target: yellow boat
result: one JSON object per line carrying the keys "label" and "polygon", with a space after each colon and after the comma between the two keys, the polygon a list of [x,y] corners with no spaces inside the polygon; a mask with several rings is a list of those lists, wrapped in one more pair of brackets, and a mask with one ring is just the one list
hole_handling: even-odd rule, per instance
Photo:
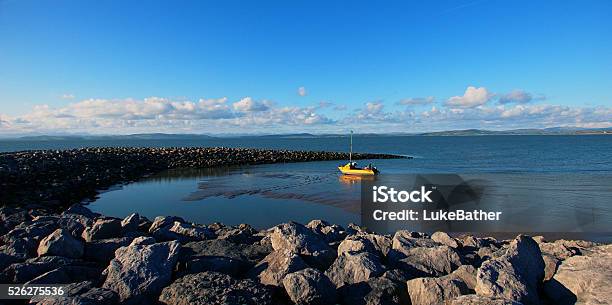
{"label": "yellow boat", "polygon": [[378,174],[378,170],[374,167],[369,167],[361,168],[357,167],[356,163],[352,162],[350,162],[343,166],[338,166],[338,169],[345,175],[350,175],[369,176],[373,176],[377,174]]}
{"label": "yellow boat", "polygon": [[351,129],[350,136],[350,145],[349,162],[344,165],[338,166],[338,168],[342,174],[346,175],[369,176],[373,176],[378,174],[379,172],[376,167],[370,165],[363,168],[358,167],[356,162],[352,162],[352,136],[353,132]]}

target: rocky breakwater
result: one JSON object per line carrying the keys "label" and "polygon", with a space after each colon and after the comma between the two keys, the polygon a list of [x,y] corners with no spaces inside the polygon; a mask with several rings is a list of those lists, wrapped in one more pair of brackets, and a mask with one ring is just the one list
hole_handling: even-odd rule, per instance
{"label": "rocky breakwater", "polygon": [[[215,147],[211,148],[197,148],[89,148],[66,150],[27,151],[0,154],[0,205],[24,204],[43,205],[55,207],[66,207],[70,205],[95,196],[98,191],[116,184],[130,182],[147,175],[167,169],[180,168],[205,168],[225,166],[291,162],[338,160],[348,159],[348,154],[335,152],[272,150]],[[358,154],[353,154],[353,159],[381,159],[406,157],[384,154]]]}
{"label": "rocky breakwater", "polygon": [[414,304],[608,304],[612,298],[612,246],[583,241],[560,240],[549,243],[541,237],[518,236],[510,241],[469,236],[452,237],[441,231],[431,235],[415,232],[399,231],[392,235],[377,235],[355,225],[344,227],[313,219],[309,224],[285,223],[266,230],[257,230],[248,225],[228,226],[218,223],[205,225],[189,223],[178,217],[160,217],[150,220],[135,214],[119,219],[99,215],[78,204],[58,214],[46,208],[16,207],[0,208],[0,218],[3,231],[0,241],[0,283],[66,284],[66,294],[59,298],[37,297],[30,300],[32,304],[204,304]]}

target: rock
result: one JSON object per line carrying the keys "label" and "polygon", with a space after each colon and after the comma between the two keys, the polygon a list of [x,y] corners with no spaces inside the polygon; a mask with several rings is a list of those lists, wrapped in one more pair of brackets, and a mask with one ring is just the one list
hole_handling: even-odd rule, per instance
{"label": "rock", "polygon": [[101,239],[90,242],[85,244],[84,253],[84,259],[95,261],[104,265],[107,265],[115,256],[115,252],[118,248],[122,247],[127,246],[131,243],[134,238],[130,237],[121,237],[119,238]]}
{"label": "rock", "polygon": [[82,235],[83,239],[88,242],[95,240],[113,238],[121,236],[121,231],[122,229],[120,220],[112,218],[103,218],[95,221],[92,226],[86,228]]}
{"label": "rock", "polygon": [[339,244],[337,252],[341,255],[346,252],[356,253],[361,252],[366,252],[375,253],[381,257],[381,258],[387,255],[387,254],[391,248],[392,242],[390,238],[385,236],[373,234],[362,234],[356,235],[349,236]]}
{"label": "rock", "polygon": [[250,269],[252,264],[243,260],[226,257],[216,256],[204,256],[202,257],[189,259],[184,262],[183,274],[190,274],[208,271],[223,273],[235,277],[240,277]]}
{"label": "rock", "polygon": [[476,285],[477,269],[470,265],[463,265],[459,267],[449,275],[447,277],[458,280],[462,281],[466,285],[469,290],[474,290]]}
{"label": "rock", "polygon": [[100,214],[92,212],[91,210],[84,206],[80,204],[75,204],[70,207],[63,212],[62,215],[72,214],[76,215],[80,215],[92,220],[96,218],[101,216]]}
{"label": "rock", "polygon": [[0,271],[4,270],[7,267],[12,264],[20,261],[21,259],[15,256],[0,252]]}
{"label": "rock", "polygon": [[490,298],[482,296],[472,294],[470,295],[466,295],[460,296],[454,299],[449,303],[452,305],[522,305],[522,303],[516,302],[511,300]]}
{"label": "rock", "polygon": [[27,221],[30,221],[32,218],[25,209],[18,207],[0,207],[0,235],[4,235],[7,232],[11,230],[16,226]]}
{"label": "rock", "polygon": [[210,257],[225,257],[245,262],[249,268],[256,264],[266,256],[272,252],[272,248],[264,245],[256,244],[250,245],[233,243],[226,240],[204,240],[206,241],[190,242],[182,246],[180,253],[180,261],[183,262],[199,258]]}
{"label": "rock", "polygon": [[14,238],[8,238],[4,240],[4,244],[0,248],[0,252],[6,255],[16,259],[18,261],[22,261],[34,256],[35,256],[36,252],[36,247],[37,241],[29,238],[12,237]]}
{"label": "rock", "polygon": [[337,258],[325,273],[337,287],[342,287],[343,285],[357,283],[365,281],[373,277],[377,277],[383,274],[385,269],[377,255],[366,252],[361,252],[355,254],[345,253]]}
{"label": "rock", "polygon": [[144,238],[138,237],[128,246],[117,249],[115,253],[115,257],[104,271],[106,278],[103,287],[117,292],[121,301],[145,299],[154,295],[159,292],[162,288],[170,283],[171,279],[171,275],[177,261],[180,244],[175,241],[149,244],[152,242],[150,238]]}
{"label": "rock", "polygon": [[410,280],[407,283],[408,295],[410,296],[411,304],[415,305],[444,304],[448,301],[453,299],[458,296],[469,293],[467,286],[461,281],[447,277],[443,277],[439,278],[418,278]]}
{"label": "rock", "polygon": [[175,221],[173,225],[168,231],[175,233],[180,236],[179,239],[182,240],[204,240],[212,238],[215,236],[213,232],[207,228],[186,223],[182,223],[177,221]]}
{"label": "rock", "polygon": [[163,289],[159,298],[159,302],[166,304],[179,305],[204,304],[214,305],[237,304],[260,305],[273,304],[272,299],[272,293],[266,287],[251,280],[237,280],[225,274],[214,272],[201,272],[203,273],[190,274],[178,279],[173,283]]}
{"label": "rock", "polygon": [[407,292],[405,283],[398,283],[386,278],[372,278],[367,281],[343,286],[340,290],[342,297],[343,304],[360,305],[399,305],[410,304],[410,300]]}
{"label": "rock", "polygon": [[544,277],[544,262],[538,244],[528,236],[520,235],[512,241],[508,249],[504,255],[499,258],[489,260],[483,263],[478,271],[475,291],[479,295],[491,298],[499,298],[513,300],[527,305],[534,304],[539,304],[539,299],[538,290]]}
{"label": "rock", "polygon": [[454,238],[453,238],[446,233],[444,232],[435,232],[431,237],[432,240],[439,243],[450,247],[455,249],[460,247],[460,245],[458,241]]}
{"label": "rock", "polygon": [[39,256],[47,255],[48,256],[60,256],[72,258],[79,258],[83,256],[84,250],[84,244],[82,241],[75,238],[63,229],[58,229],[41,241],[37,251]]}
{"label": "rock", "polygon": [[84,282],[72,283],[63,287],[64,294],[62,296],[44,297],[34,297],[30,300],[30,304],[47,305],[63,305],[67,304],[76,305],[87,305],[96,304],[107,305],[116,304],[119,300],[117,296],[113,291],[106,289],[93,287],[93,283],[86,281],[82,281]]}
{"label": "rock", "polygon": [[251,270],[247,274],[248,277],[256,279],[261,283],[265,285],[280,286],[282,283],[284,277],[288,274],[304,269],[308,267],[301,257],[294,253],[288,250],[277,250],[279,251],[274,251],[267,256],[261,261]]}
{"label": "rock", "polygon": [[561,261],[555,257],[550,255],[544,254],[542,256],[545,265],[544,272],[544,281],[548,281],[549,280],[553,277],[557,270],[557,268]]}
{"label": "rock", "polygon": [[14,283],[24,283],[31,280],[40,275],[64,265],[71,265],[77,261],[77,260],[69,258],[54,256],[44,256],[26,260],[25,262],[10,264],[3,272],[3,277]]}
{"label": "rock", "polygon": [[439,277],[450,273],[459,267],[462,263],[461,259],[455,250],[447,246],[437,246],[435,247],[420,247],[404,249],[400,252],[394,250],[389,253],[389,259],[394,267],[408,271],[415,277],[425,277],[430,276]]}
{"label": "rock", "polygon": [[391,270],[385,271],[382,276],[383,277],[392,280],[392,281],[404,284],[409,280],[414,278],[409,272],[399,269],[393,269]]}
{"label": "rock", "polygon": [[285,290],[293,302],[298,305],[315,305],[336,304],[336,300],[337,298],[335,286],[326,276],[316,269],[308,268],[299,271],[287,274],[282,281]]}
{"label": "rock", "polygon": [[249,225],[245,224],[242,224],[235,228],[221,230],[224,232],[218,232],[218,239],[227,240],[235,243],[250,244],[257,242],[260,238],[255,236],[258,232]]}
{"label": "rock", "polygon": [[87,266],[72,266],[68,265],[66,266],[61,266],[58,268],[42,274],[27,282],[27,284],[65,284],[83,281],[91,281],[95,283],[99,283],[102,269],[93,265]]}
{"label": "rock", "polygon": [[138,213],[133,213],[124,218],[121,222],[122,231],[124,234],[130,232],[137,231],[139,227],[140,221],[140,217]]}
{"label": "rock", "polygon": [[339,225],[331,225],[325,221],[321,220],[312,220],[305,226],[323,238],[327,243],[331,243],[336,242],[342,240],[347,236],[347,232]]}
{"label": "rock", "polygon": [[176,221],[183,223],[185,222],[181,217],[171,216],[159,216],[154,219],[154,220],[149,229],[149,233],[153,233],[158,230],[165,227],[169,227],[173,226]]}
{"label": "rock", "polygon": [[309,265],[322,269],[326,269],[333,261],[336,255],[334,251],[316,234],[309,229],[302,225],[294,222],[291,222],[275,226],[271,235],[271,243],[274,250],[287,250],[301,255]]}
{"label": "rock", "polygon": [[612,285],[612,244],[597,246],[591,247],[588,254],[579,256],[575,256],[568,258],[562,262],[553,278],[544,284],[544,291],[548,298],[552,300],[554,304],[605,304],[612,300],[612,292],[610,288]]}

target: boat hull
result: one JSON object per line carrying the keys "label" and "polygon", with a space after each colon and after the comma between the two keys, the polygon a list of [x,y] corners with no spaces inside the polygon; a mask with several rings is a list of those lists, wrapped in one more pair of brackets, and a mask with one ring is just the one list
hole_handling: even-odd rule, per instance
{"label": "boat hull", "polygon": [[354,169],[348,168],[344,166],[339,166],[338,168],[342,174],[347,175],[367,176],[373,176],[377,174],[374,170],[368,169]]}

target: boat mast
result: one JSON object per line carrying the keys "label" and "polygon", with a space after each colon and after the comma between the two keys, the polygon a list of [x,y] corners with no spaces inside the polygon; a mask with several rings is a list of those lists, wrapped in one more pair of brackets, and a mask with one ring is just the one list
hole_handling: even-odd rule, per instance
{"label": "boat mast", "polygon": [[352,140],[353,130],[350,130],[350,149],[349,158],[349,162],[352,163]]}

